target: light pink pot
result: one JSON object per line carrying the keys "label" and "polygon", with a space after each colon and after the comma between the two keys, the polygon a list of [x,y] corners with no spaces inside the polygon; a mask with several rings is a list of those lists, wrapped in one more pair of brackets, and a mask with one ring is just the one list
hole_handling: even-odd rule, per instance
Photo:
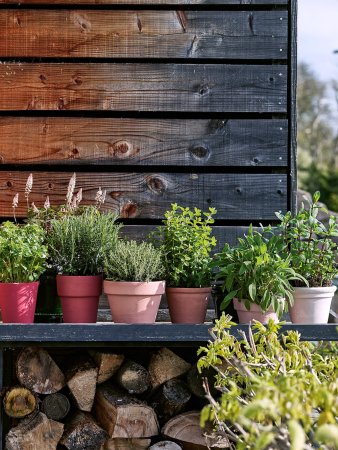
{"label": "light pink pot", "polygon": [[34,317],[36,306],[36,301],[39,283],[40,282],[30,282],[26,283],[0,283],[0,303],[2,315],[2,319],[4,323],[34,323]]}
{"label": "light pink pot", "polygon": [[171,287],[166,290],[168,306],[172,323],[188,323],[193,324],[204,323],[206,315],[209,294],[211,293],[211,287],[203,288],[181,288]]}
{"label": "light pink pot", "polygon": [[294,305],[290,309],[290,315],[292,323],[324,324],[328,322],[329,314],[331,303],[336,287],[337,286],[331,286],[327,287],[313,287],[309,288],[305,287],[298,287],[294,288]]}
{"label": "light pink pot", "polygon": [[97,320],[97,316],[99,297],[102,291],[102,275],[88,276],[79,276],[57,275],[57,291],[61,301],[62,310],[64,323],[95,323]]}
{"label": "light pink pot", "polygon": [[267,312],[264,313],[259,305],[253,304],[251,303],[249,311],[245,306],[244,302],[240,302],[238,299],[234,298],[233,303],[234,307],[237,312],[239,321],[241,323],[248,323],[256,320],[262,323],[267,323],[271,319],[276,323],[279,321],[277,315],[270,307]]}
{"label": "light pink pot", "polygon": [[162,295],[165,291],[165,281],[141,282],[129,282],[104,280],[104,291],[107,295],[113,321],[117,323],[153,323],[155,322]]}

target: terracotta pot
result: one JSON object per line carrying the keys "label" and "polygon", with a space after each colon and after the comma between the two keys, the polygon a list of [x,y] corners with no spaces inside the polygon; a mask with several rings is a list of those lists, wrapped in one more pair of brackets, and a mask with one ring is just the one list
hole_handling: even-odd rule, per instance
{"label": "terracotta pot", "polygon": [[169,287],[166,291],[170,316],[173,323],[188,323],[193,324],[204,323],[206,315],[209,294],[211,293],[211,287],[203,288],[187,288]]}
{"label": "terracotta pot", "polygon": [[279,322],[277,315],[271,307],[264,313],[259,305],[254,304],[250,303],[250,311],[245,307],[244,302],[240,302],[238,299],[234,298],[233,303],[238,315],[239,323],[248,323],[256,320],[262,323],[267,323],[271,318],[275,322]]}
{"label": "terracotta pot", "polygon": [[97,315],[99,299],[102,292],[102,275],[88,276],[79,276],[57,275],[57,290],[58,294],[61,299],[61,303],[64,323],[95,323],[97,319]]}
{"label": "terracotta pot", "polygon": [[4,323],[34,323],[34,317],[36,306],[36,301],[39,283],[40,282],[30,282],[26,283],[0,283],[0,302],[2,314],[2,319]]}
{"label": "terracotta pot", "polygon": [[113,321],[117,323],[153,323],[155,322],[161,299],[161,297],[165,290],[165,281],[141,282],[128,282],[104,280],[104,291],[107,295]]}
{"label": "terracotta pot", "polygon": [[330,307],[333,296],[337,286],[330,286],[328,287],[313,287],[309,288],[305,287],[296,287],[294,290],[294,305],[290,309],[290,315],[292,323],[300,323],[319,324],[328,322]]}

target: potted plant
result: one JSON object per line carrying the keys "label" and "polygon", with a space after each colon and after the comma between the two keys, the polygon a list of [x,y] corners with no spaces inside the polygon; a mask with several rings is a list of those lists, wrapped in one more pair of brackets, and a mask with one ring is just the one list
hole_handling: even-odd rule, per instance
{"label": "potted plant", "polygon": [[99,298],[102,291],[102,278],[104,253],[108,248],[113,249],[117,241],[120,225],[116,224],[117,215],[112,213],[101,213],[96,207],[84,207],[81,215],[66,215],[58,219],[52,219],[50,231],[47,235],[47,241],[50,254],[50,262],[57,272],[57,290],[61,300],[63,316],[63,321],[67,323],[96,323]]}
{"label": "potted plant", "polygon": [[119,240],[115,247],[110,249],[105,258],[104,267],[105,278],[104,283],[104,291],[107,295],[112,316],[112,321],[120,323],[151,323],[155,322],[160,303],[161,297],[165,290],[164,271],[161,250],[156,248],[150,243],[144,242],[138,243],[135,241]]}
{"label": "potted plant", "polygon": [[37,293],[39,282],[39,278],[46,268],[47,248],[44,244],[45,232],[38,224],[32,224],[20,225],[7,221],[0,226],[0,305],[2,313],[2,320],[6,323],[33,323],[36,304]]}
{"label": "potted plant", "polygon": [[291,321],[295,323],[327,323],[332,299],[336,288],[332,283],[338,272],[336,264],[337,246],[332,238],[338,236],[338,226],[335,216],[329,217],[328,227],[318,219],[318,212],[322,207],[318,202],[320,198],[320,193],[316,192],[313,197],[313,202],[309,202],[307,209],[303,204],[297,214],[293,216],[290,211],[285,214],[275,213],[281,222],[280,228],[285,244],[285,253],[290,254],[292,268],[304,278],[307,282],[301,279],[294,282],[294,303],[290,310]]}
{"label": "potted plant", "polygon": [[281,254],[284,248],[284,243],[282,237],[273,233],[269,226],[261,231],[255,230],[250,226],[248,234],[238,240],[238,246],[232,247],[226,243],[221,253],[216,255],[214,264],[218,268],[217,279],[223,280],[222,289],[226,294],[221,305],[222,310],[233,300],[234,305],[241,323],[247,323],[254,319],[266,323],[271,317],[275,322],[288,307],[287,299],[292,303],[293,286],[289,283],[293,280],[303,280],[290,265],[290,256],[283,258]]}
{"label": "potted plant", "polygon": [[211,207],[207,213],[195,207],[192,211],[189,207],[183,207],[173,203],[170,210],[166,212],[163,222],[163,226],[159,227],[153,237],[163,250],[167,286],[166,293],[171,320],[175,323],[203,323],[205,319],[209,295],[211,291],[211,283],[212,263],[211,250],[216,244],[216,239],[212,234],[211,226],[214,222],[213,216],[217,211]]}

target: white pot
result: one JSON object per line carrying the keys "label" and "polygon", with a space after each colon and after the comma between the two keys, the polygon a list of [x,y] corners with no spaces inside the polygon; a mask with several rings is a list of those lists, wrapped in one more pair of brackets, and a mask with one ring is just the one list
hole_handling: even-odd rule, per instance
{"label": "white pot", "polygon": [[296,287],[294,290],[294,305],[290,309],[290,315],[292,323],[319,324],[327,323],[328,320],[331,302],[336,288],[335,286],[331,286],[327,287],[313,287],[309,288],[305,287]]}

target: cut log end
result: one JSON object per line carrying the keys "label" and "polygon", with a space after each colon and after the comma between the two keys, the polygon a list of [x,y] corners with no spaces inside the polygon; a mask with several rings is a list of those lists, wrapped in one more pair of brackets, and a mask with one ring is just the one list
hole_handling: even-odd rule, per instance
{"label": "cut log end", "polygon": [[9,416],[15,418],[22,418],[27,416],[37,409],[37,399],[35,395],[28,389],[23,387],[14,387],[9,389],[6,393],[3,401],[5,413]]}
{"label": "cut log end", "polygon": [[149,373],[143,366],[135,362],[131,361],[126,361],[122,366],[117,373],[116,378],[118,383],[122,387],[130,394],[142,394],[149,390],[151,386],[151,381]]}
{"label": "cut log end", "polygon": [[120,354],[115,354],[93,351],[91,351],[90,354],[96,365],[98,369],[97,383],[100,384],[106,381],[114,375],[118,371],[122,364],[124,360],[124,355]]}
{"label": "cut log end", "polygon": [[67,397],[60,393],[50,394],[50,395],[46,396],[42,402],[41,407],[42,412],[50,419],[56,420],[60,420],[66,417],[70,409],[70,403]]}
{"label": "cut log end", "polygon": [[191,365],[183,359],[170,350],[166,348],[162,348],[157,352],[152,355],[149,365],[148,369],[150,374],[153,388],[156,388],[162,384],[169,380],[180,376],[187,372],[190,369]]}

